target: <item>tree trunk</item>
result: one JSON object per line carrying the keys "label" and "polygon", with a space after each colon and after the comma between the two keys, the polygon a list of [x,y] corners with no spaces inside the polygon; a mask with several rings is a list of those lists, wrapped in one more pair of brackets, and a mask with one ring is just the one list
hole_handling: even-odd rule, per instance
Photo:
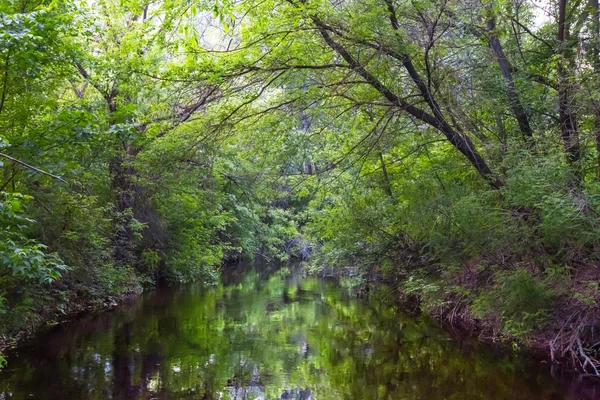
{"label": "tree trunk", "polygon": [[567,12],[567,0],[559,0],[558,41],[559,48],[558,51],[559,58],[558,65],[558,70],[559,80],[558,84],[559,100],[559,120],[561,135],[568,161],[572,164],[576,163],[581,157],[580,150],[578,124],[576,115],[573,111],[572,104],[573,100],[572,95],[572,85],[570,81],[567,67],[569,66],[567,54],[569,42],[569,23],[566,18]]}
{"label": "tree trunk", "polygon": [[[147,228],[143,231],[142,237],[145,248],[163,248],[166,242],[165,233],[159,219],[135,182],[136,172],[132,162],[142,149],[121,140],[116,150],[116,154],[109,162],[110,188],[111,194],[115,208],[116,215],[113,221],[113,259],[117,265],[134,265],[136,260],[134,252],[136,245],[136,240],[133,222],[137,220],[146,224]],[[115,81],[109,91],[92,80],[87,70],[80,63],[75,64],[81,76],[97,90],[105,100],[109,111],[109,124],[112,129],[117,122],[115,119],[117,108],[118,85]],[[206,98],[180,117],[180,122],[187,120],[207,99]],[[137,129],[141,131],[146,129],[146,125]]]}
{"label": "tree trunk", "polygon": [[391,184],[387,170],[387,169],[383,155],[383,152],[379,149],[378,154],[383,174],[384,184],[384,189],[390,198],[394,198]]}
{"label": "tree trunk", "polygon": [[1,95],[0,100],[0,115],[4,109],[7,94],[8,88],[8,83],[10,64],[10,48],[9,48],[5,59],[3,77],[3,86]]}
{"label": "tree trunk", "polygon": [[138,149],[123,143],[118,153],[109,163],[109,169],[111,180],[111,191],[117,215],[117,220],[115,224],[115,231],[113,239],[114,245],[114,258],[118,265],[132,265],[134,261],[134,245],[135,233],[133,229],[134,214],[136,209],[135,205],[136,201],[136,190],[134,182],[135,170],[132,165],[133,159],[139,151]]}
{"label": "tree trunk", "polygon": [[533,132],[529,123],[527,114],[519,98],[512,74],[510,64],[504,52],[500,41],[494,33],[495,25],[495,19],[490,19],[487,24],[488,32],[488,44],[494,55],[503,77],[506,84],[507,95],[510,106],[517,121],[522,134],[525,140],[531,142],[533,136]]}
{"label": "tree trunk", "polygon": [[[599,0],[591,0],[590,3],[592,10],[592,32],[593,40],[591,48],[592,54],[592,62],[595,73],[597,77],[600,77],[600,17]],[[595,115],[594,122],[594,126],[595,130],[594,135],[597,154],[597,168],[596,175],[598,180],[600,180],[600,104],[595,100],[593,106]]]}

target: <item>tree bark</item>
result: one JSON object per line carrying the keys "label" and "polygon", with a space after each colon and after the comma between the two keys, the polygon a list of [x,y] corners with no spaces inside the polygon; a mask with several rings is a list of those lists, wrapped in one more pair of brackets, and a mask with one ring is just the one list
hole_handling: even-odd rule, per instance
{"label": "tree bark", "polygon": [[518,95],[517,89],[515,85],[511,66],[505,54],[501,43],[498,37],[494,33],[495,26],[495,21],[492,17],[487,23],[488,33],[488,44],[494,56],[499,67],[504,80],[506,84],[506,88],[509,104],[518,123],[521,132],[525,140],[531,142],[533,134],[526,111],[521,102]]}
{"label": "tree bark", "polygon": [[8,87],[8,83],[10,64],[10,48],[9,48],[6,55],[4,68],[3,79],[3,84],[2,93],[0,99],[0,115],[4,109],[4,107],[6,99]]}
{"label": "tree bark", "polygon": [[135,233],[133,229],[134,214],[136,210],[136,189],[134,181],[135,170],[131,163],[139,150],[123,142],[120,151],[113,157],[109,163],[109,169],[111,180],[111,192],[117,216],[117,220],[115,224],[115,231],[113,239],[114,245],[114,251],[113,255],[116,262],[120,265],[132,265],[134,260],[134,245]]}
{"label": "tree bark", "polygon": [[[592,10],[592,38],[593,40],[591,48],[592,54],[592,62],[595,73],[597,77],[600,77],[600,17],[599,0],[591,0],[590,3]],[[594,134],[597,157],[597,165],[596,176],[599,181],[600,179],[600,104],[596,101],[593,102],[594,114]]]}
{"label": "tree bark", "polygon": [[567,50],[569,43],[569,23],[566,18],[567,12],[567,0],[559,0],[558,39],[558,55],[560,56],[558,62],[558,70],[559,80],[558,84],[559,100],[559,121],[561,136],[567,157],[568,161],[572,164],[577,162],[581,156],[577,118],[572,108],[572,85],[569,80]]}
{"label": "tree bark", "polygon": [[394,197],[392,189],[391,181],[390,181],[382,151],[379,148],[378,153],[378,155],[380,162],[382,170],[384,182],[384,189],[389,197],[393,199]]}

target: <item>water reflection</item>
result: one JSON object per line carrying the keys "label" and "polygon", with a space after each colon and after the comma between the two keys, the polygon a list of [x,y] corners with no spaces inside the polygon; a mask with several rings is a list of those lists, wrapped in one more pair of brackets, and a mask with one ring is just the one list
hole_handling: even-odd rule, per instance
{"label": "water reflection", "polygon": [[536,365],[481,351],[468,343],[464,346],[424,319],[402,316],[379,302],[358,300],[349,291],[315,278],[303,278],[301,273],[285,268],[274,272],[238,269],[229,274],[227,282],[207,290],[198,286],[158,290],[115,312],[90,317],[60,326],[40,338],[38,343],[10,355],[9,367],[0,374],[0,399],[293,399],[297,400],[364,399],[569,399],[563,389]]}

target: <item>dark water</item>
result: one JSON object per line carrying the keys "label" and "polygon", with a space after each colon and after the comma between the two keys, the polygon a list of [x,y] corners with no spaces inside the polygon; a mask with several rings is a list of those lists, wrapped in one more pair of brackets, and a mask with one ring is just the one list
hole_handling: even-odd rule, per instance
{"label": "dark water", "polygon": [[539,362],[485,351],[471,341],[457,341],[426,319],[403,316],[379,301],[358,299],[346,288],[314,278],[305,278],[284,268],[275,272],[236,269],[220,286],[208,289],[197,286],[158,290],[114,311],[63,324],[44,334],[34,344],[9,354],[9,367],[0,373],[0,399],[320,399],[562,399],[593,398],[593,394],[568,394],[566,388],[550,377],[549,367]]}

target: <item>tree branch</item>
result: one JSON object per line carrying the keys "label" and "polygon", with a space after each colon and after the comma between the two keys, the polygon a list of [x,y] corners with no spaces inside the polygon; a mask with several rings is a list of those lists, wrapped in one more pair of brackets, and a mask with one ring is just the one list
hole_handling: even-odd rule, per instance
{"label": "tree branch", "polygon": [[66,184],[68,184],[69,183],[60,177],[40,169],[3,153],[0,153],[0,157],[7,159],[15,163],[16,164],[28,169],[32,170],[41,174],[46,175],[53,178],[58,180]]}
{"label": "tree branch", "polygon": [[493,188],[500,188],[503,184],[493,173],[483,158],[475,148],[470,139],[461,132],[455,131],[443,118],[437,104],[430,95],[425,84],[416,73],[409,58],[406,62],[410,65],[404,65],[419,88],[424,98],[434,113],[433,115],[407,102],[396,95],[373,75],[366,70],[348,51],[345,47],[333,40],[327,25],[316,16],[310,17],[318,28],[321,35],[329,47],[342,57],[349,65],[352,70],[360,76],[390,102],[417,119],[429,125],[444,134],[449,142],[467,158],[479,173]]}

